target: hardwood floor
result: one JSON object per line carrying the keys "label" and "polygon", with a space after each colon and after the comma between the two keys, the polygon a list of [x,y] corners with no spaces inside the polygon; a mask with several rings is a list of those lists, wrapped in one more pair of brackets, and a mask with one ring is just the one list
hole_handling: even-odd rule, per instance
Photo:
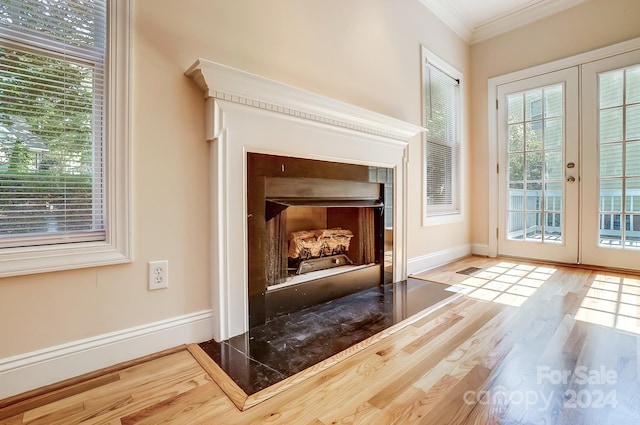
{"label": "hardwood floor", "polygon": [[[304,382],[241,413],[185,349],[118,370],[112,370],[88,380],[31,397],[0,401],[0,423],[7,424],[226,424],[447,424],[640,424],[640,277],[617,273],[523,262],[514,260],[471,257],[425,273],[420,277],[449,284],[466,295]],[[484,269],[470,276],[454,273],[471,265]]]}

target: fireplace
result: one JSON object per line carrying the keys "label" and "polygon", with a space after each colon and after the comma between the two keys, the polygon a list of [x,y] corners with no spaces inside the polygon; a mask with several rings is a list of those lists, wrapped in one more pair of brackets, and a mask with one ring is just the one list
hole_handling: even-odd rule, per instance
{"label": "fireplace", "polygon": [[247,153],[247,166],[249,324],[252,328],[282,315],[375,286],[391,282],[393,274],[393,207],[393,169],[254,153]]}
{"label": "fireplace", "polygon": [[[406,279],[406,214],[408,141],[424,129],[415,125],[220,64],[200,59],[186,72],[205,92],[206,140],[210,142],[210,208],[212,337],[218,342],[247,332],[251,326],[306,304],[366,287]],[[319,260],[300,264],[299,258],[282,257],[292,232],[309,231],[316,239],[300,249],[305,260]],[[340,253],[344,238],[349,239],[348,252]],[[288,273],[294,268],[313,269],[308,273]],[[307,255],[305,249],[316,252]]]}

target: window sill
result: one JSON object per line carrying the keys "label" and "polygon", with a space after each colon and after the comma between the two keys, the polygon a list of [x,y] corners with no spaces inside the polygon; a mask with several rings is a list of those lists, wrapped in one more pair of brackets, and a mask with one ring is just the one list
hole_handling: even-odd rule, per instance
{"label": "window sill", "polygon": [[16,276],[81,268],[101,266],[131,262],[131,259],[127,252],[123,252],[106,242],[88,242],[73,244],[44,246],[36,248],[32,247],[3,249],[0,258],[0,277]]}
{"label": "window sill", "polygon": [[423,227],[429,227],[431,226],[447,224],[463,222],[464,220],[464,215],[461,213],[454,213],[452,214],[447,214],[435,215],[427,216],[423,217]]}

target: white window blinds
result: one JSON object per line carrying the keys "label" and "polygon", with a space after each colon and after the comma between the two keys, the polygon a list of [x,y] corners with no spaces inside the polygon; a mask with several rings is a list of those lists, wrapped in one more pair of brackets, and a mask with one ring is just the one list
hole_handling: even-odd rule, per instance
{"label": "white window blinds", "polygon": [[106,0],[0,0],[0,247],[16,247],[86,241],[105,240],[104,194],[104,130],[106,39]]}
{"label": "white window blinds", "polygon": [[459,147],[459,82],[427,61],[425,65],[424,77],[425,81],[425,126],[427,130],[426,134],[425,163],[425,207],[426,215],[434,215],[455,213],[459,211],[458,167]]}

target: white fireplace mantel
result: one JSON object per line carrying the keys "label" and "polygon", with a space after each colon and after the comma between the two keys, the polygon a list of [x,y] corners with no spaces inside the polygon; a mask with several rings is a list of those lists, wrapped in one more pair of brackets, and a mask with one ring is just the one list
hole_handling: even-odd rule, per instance
{"label": "white fireplace mantel", "polygon": [[212,142],[210,154],[211,216],[211,284],[213,319],[213,336],[218,342],[248,331],[248,275],[247,242],[246,153],[252,152],[392,168],[394,169],[394,281],[406,279],[406,221],[407,147],[410,139],[426,129],[412,124],[253,74],[199,58],[186,72],[204,91],[206,102],[206,140]]}

